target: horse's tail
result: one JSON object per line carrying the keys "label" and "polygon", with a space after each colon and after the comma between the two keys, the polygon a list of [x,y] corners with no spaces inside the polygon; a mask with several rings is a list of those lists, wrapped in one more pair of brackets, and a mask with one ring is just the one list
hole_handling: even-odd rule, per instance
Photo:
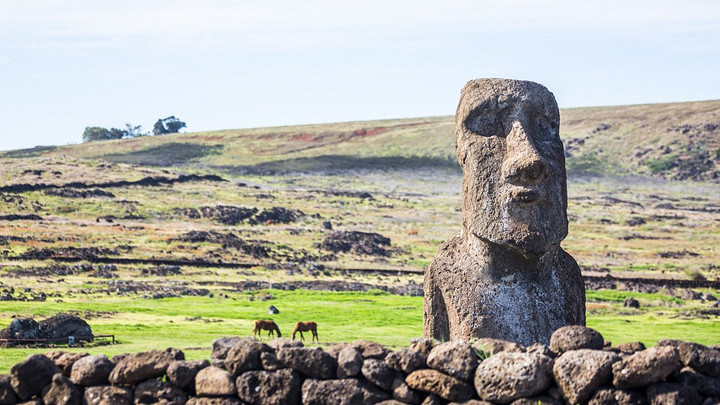
{"label": "horse's tail", "polygon": [[277,333],[278,337],[282,337],[282,335],[278,326],[274,323],[273,325],[275,330]]}

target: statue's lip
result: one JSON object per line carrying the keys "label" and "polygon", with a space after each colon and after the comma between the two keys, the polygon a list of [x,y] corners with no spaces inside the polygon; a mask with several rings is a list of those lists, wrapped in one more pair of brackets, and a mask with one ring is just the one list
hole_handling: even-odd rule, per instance
{"label": "statue's lip", "polygon": [[522,189],[516,191],[512,193],[512,201],[519,203],[532,203],[537,201],[541,199],[541,194],[537,190],[531,189]]}

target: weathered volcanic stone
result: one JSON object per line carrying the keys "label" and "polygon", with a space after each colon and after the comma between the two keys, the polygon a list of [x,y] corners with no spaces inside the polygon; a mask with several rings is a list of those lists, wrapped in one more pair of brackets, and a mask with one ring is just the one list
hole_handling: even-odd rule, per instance
{"label": "weathered volcanic stone", "polygon": [[89,355],[78,360],[73,364],[70,376],[71,381],[76,384],[82,386],[96,386],[108,384],[108,378],[115,365],[104,355]]}
{"label": "weathered volcanic stone", "polygon": [[474,395],[472,385],[433,369],[423,369],[417,370],[409,374],[406,379],[406,384],[413,389],[433,394],[449,401],[461,401],[469,399]]}
{"label": "weathered volcanic stone", "polygon": [[372,358],[364,360],[361,370],[362,374],[366,379],[384,390],[389,391],[396,376],[396,371],[390,368],[384,360],[373,359]]}
{"label": "weathered volcanic stone", "polygon": [[303,341],[297,340],[292,340],[285,338],[276,338],[267,343],[269,347],[276,351],[281,348],[294,347],[304,347]]}
{"label": "weathered volcanic stone", "polygon": [[408,349],[427,356],[434,347],[435,345],[435,340],[428,338],[416,338],[412,339]]}
{"label": "weathered volcanic stone", "polygon": [[616,348],[622,352],[632,354],[636,352],[641,351],[646,349],[645,345],[641,342],[628,342],[626,343],[622,343],[617,345]]}
{"label": "weathered volcanic stone", "polygon": [[679,368],[680,364],[678,352],[676,348],[671,346],[664,346],[662,347],[653,347],[643,351],[638,352],[623,360],[613,364],[613,385],[617,388],[624,388],[643,387],[662,380],[674,371]]}
{"label": "weathered volcanic stone", "polygon": [[487,338],[480,338],[475,341],[471,342],[472,347],[476,350],[492,354],[496,354],[504,351],[507,352],[524,352],[525,348],[517,343],[499,339]]}
{"label": "weathered volcanic stone", "polygon": [[87,353],[64,353],[56,359],[53,359],[53,361],[60,369],[63,375],[70,378],[72,368],[75,362],[84,357],[90,355]]}
{"label": "weathered volcanic stone", "polygon": [[360,373],[363,363],[363,358],[359,351],[354,346],[348,346],[339,351],[337,358],[338,365],[337,372],[337,377],[342,379],[343,378],[354,377]]}
{"label": "weathered volcanic stone", "polygon": [[107,386],[100,386],[86,387],[84,395],[84,403],[88,405],[129,405],[133,404],[133,395],[132,391],[126,388],[105,385]]}
{"label": "weathered volcanic stone", "polygon": [[158,377],[164,375],[170,363],[176,360],[176,353],[168,350],[163,351],[155,350],[129,354],[117,363],[107,379],[114,385],[118,385],[133,384],[148,379]]}
{"label": "weathered volcanic stone", "polygon": [[552,332],[564,325],[585,325],[585,301],[584,286],[579,267],[573,258],[559,246],[568,230],[566,179],[563,147],[559,135],[559,111],[553,95],[542,85],[527,81],[499,79],[481,79],[468,82],[462,90],[455,118],[456,153],[463,172],[462,231],[444,243],[425,273],[424,288],[424,336],[444,341],[488,337],[516,342],[526,346],[537,342],[548,343]]}
{"label": "weathered volcanic stone", "polygon": [[[421,404],[422,405],[444,405],[446,401],[435,395],[431,394],[425,398]],[[461,402],[459,403],[464,403],[465,401]]]}
{"label": "weathered volcanic stone", "polygon": [[696,371],[689,367],[685,367],[677,374],[677,382],[691,387],[698,391],[699,393],[708,397],[720,397],[720,379],[716,377],[710,377]]}
{"label": "weathered volcanic stone", "polygon": [[674,383],[657,383],[649,386],[646,391],[649,405],[696,405],[702,403],[702,397],[691,387],[686,386]]}
{"label": "weathered volcanic stone", "polygon": [[588,405],[646,405],[647,403],[644,393],[632,390],[621,390],[613,388],[602,388],[597,390],[588,403]]}
{"label": "weathered volcanic stone", "polygon": [[262,352],[260,356],[261,364],[263,370],[270,371],[275,371],[279,370],[283,368],[281,364],[277,360],[275,352]]}
{"label": "weathered volcanic stone", "polygon": [[0,374],[0,405],[11,405],[17,403],[18,399],[12,387],[11,382],[11,378],[9,374]]}
{"label": "weathered volcanic stone", "polygon": [[539,397],[524,398],[518,399],[512,402],[511,405],[560,405],[564,404],[563,402],[552,398],[547,396],[537,396]]}
{"label": "weathered volcanic stone", "polygon": [[279,363],[286,367],[294,369],[300,372],[307,377],[325,379],[330,379],[336,377],[337,366],[337,362],[334,358],[317,347],[311,348],[283,348],[277,351],[276,355]]}
{"label": "weathered volcanic stone", "polygon": [[502,404],[509,403],[519,398],[535,396],[547,389],[551,382],[553,362],[549,357],[536,354],[501,352],[481,362],[476,371],[474,383],[480,398],[488,401]]}
{"label": "weathered volcanic stone", "polygon": [[565,399],[570,403],[583,403],[588,400],[594,391],[608,381],[612,375],[612,364],[620,360],[620,356],[611,352],[597,350],[581,349],[566,352],[556,359],[553,368],[554,377]]}
{"label": "weathered volcanic stone", "polygon": [[371,358],[380,359],[384,359],[390,351],[378,343],[366,340],[356,340],[351,344],[360,352],[364,359]]}
{"label": "weathered volcanic stone", "polygon": [[283,369],[275,372],[263,371],[250,371],[243,374],[237,378],[236,383],[238,395],[241,400],[252,405],[291,405],[300,404],[301,398],[301,391],[303,379],[299,373],[291,369]]}
{"label": "weathered volcanic stone", "polygon": [[238,398],[234,397],[194,397],[189,399],[186,405],[244,405]]}
{"label": "weathered volcanic stone", "polygon": [[166,382],[155,379],[143,382],[137,385],[134,390],[134,404],[155,404],[178,405],[183,405],[187,401],[187,397],[180,388]]}
{"label": "weathered volcanic stone", "polygon": [[392,396],[396,399],[405,403],[412,404],[420,404],[422,400],[422,396],[419,391],[414,390],[408,386],[405,382],[406,376],[401,373],[399,373],[395,378],[391,386]]}
{"label": "weathered volcanic stone", "polygon": [[715,377],[720,377],[720,351],[695,343],[685,342],[679,342],[677,347],[681,362],[685,365],[694,369],[704,374]]}
{"label": "weathered volcanic stone", "polygon": [[604,339],[600,333],[592,329],[583,326],[575,325],[560,328],[552,334],[550,342],[550,349],[559,354],[568,351],[582,349],[602,350],[604,346]]}
{"label": "weathered volcanic stone", "polygon": [[271,349],[265,344],[252,339],[243,339],[230,348],[227,352],[224,364],[226,369],[231,372],[234,376],[238,376],[246,371],[257,370],[261,369],[262,365],[261,358],[261,353],[265,351],[271,351]]}
{"label": "weathered volcanic stone", "polygon": [[60,370],[53,362],[43,355],[36,354],[28,356],[25,360],[11,367],[11,384],[18,397],[22,400],[28,399],[35,395],[40,395],[44,387],[50,384],[54,375],[60,373]]}
{"label": "weathered volcanic stone", "polygon": [[427,367],[428,356],[409,349],[402,349],[398,351],[390,353],[386,356],[385,360],[388,365],[395,370],[409,373],[418,369]]}
{"label": "weathered volcanic stone", "polygon": [[228,396],[236,394],[236,385],[232,374],[225,370],[212,366],[199,370],[195,378],[195,388],[197,395],[218,396]]}
{"label": "weathered volcanic stone", "polygon": [[194,386],[195,377],[199,371],[210,366],[210,363],[206,360],[199,360],[197,361],[173,361],[168,367],[166,372],[169,383],[170,382],[174,385],[182,389],[187,387]]}
{"label": "weathered volcanic stone", "polygon": [[232,337],[224,337],[213,340],[212,346],[211,357],[213,359],[225,360],[228,352],[232,347],[241,342],[246,340],[248,338]]}
{"label": "weathered volcanic stone", "polygon": [[546,344],[536,343],[525,348],[525,352],[531,354],[539,354],[547,356],[552,358],[556,357],[557,354],[552,351]]}
{"label": "weathered volcanic stone", "polygon": [[478,364],[477,356],[473,348],[466,341],[458,340],[441,344],[433,348],[427,359],[427,366],[464,381],[470,381],[473,377]]}
{"label": "weathered volcanic stone", "polygon": [[367,405],[373,404],[389,398],[387,394],[355,379],[324,380],[306,379],[302,385],[302,405],[354,405],[358,404]]}
{"label": "weathered volcanic stone", "polygon": [[42,395],[43,403],[46,405],[80,405],[82,402],[82,394],[68,378],[61,374],[55,374],[50,385],[46,386],[43,390]]}

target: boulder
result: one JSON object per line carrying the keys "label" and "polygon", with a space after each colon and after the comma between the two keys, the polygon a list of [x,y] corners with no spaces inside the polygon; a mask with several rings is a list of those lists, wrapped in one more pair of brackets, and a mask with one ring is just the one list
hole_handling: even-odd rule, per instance
{"label": "boulder", "polygon": [[351,344],[356,347],[363,357],[363,359],[371,358],[380,359],[384,359],[389,352],[389,350],[378,343],[366,340],[356,340]]}
{"label": "boulder", "polygon": [[693,388],[701,394],[708,397],[720,397],[720,378],[707,376],[689,367],[683,367],[677,375],[676,381],[679,383]]}
{"label": "boulder", "polygon": [[65,338],[71,336],[80,337],[84,337],[92,339],[93,335],[90,327],[87,322],[77,316],[66,314],[60,314],[38,322],[39,334],[40,337],[52,339]]}
{"label": "boulder", "polygon": [[129,354],[121,359],[113,369],[108,378],[113,385],[122,385],[133,384],[148,379],[163,376],[166,372],[168,366],[178,357],[177,353],[169,350],[164,351],[156,350]]}
{"label": "boulder", "polygon": [[674,383],[668,383],[664,382],[650,385],[646,390],[648,403],[651,405],[697,405],[701,403],[703,399],[692,387],[690,387]]}
{"label": "boulder", "polygon": [[344,349],[348,347],[352,347],[357,350],[359,351],[357,347],[354,346],[350,343],[339,343],[327,347],[323,350],[337,360],[338,357],[340,352]]}
{"label": "boulder", "polygon": [[26,400],[36,395],[40,395],[44,387],[50,384],[54,375],[60,373],[60,369],[48,358],[39,354],[35,354],[29,356],[21,362],[14,365],[11,369],[10,375],[11,377],[11,384],[18,397],[22,400]]}
{"label": "boulder", "polygon": [[572,350],[585,349],[601,350],[604,346],[604,339],[600,333],[592,329],[578,325],[571,325],[559,328],[551,335],[550,344],[550,349],[557,354]]}
{"label": "boulder", "polygon": [[338,365],[337,372],[337,377],[342,379],[343,378],[354,377],[360,373],[363,363],[363,358],[359,351],[354,346],[348,346],[339,351],[337,358]]}
{"label": "boulder", "polygon": [[242,341],[246,340],[248,338],[232,337],[223,337],[214,339],[212,344],[211,359],[225,359],[228,351],[234,346]]}
{"label": "boulder", "polygon": [[435,340],[428,338],[415,338],[417,339],[412,339],[408,349],[427,356],[434,347],[435,345]]}
{"label": "boulder", "polygon": [[715,377],[720,377],[720,351],[695,343],[685,342],[679,342],[677,347],[681,362],[686,366],[691,367],[701,373]]}
{"label": "boulder", "polygon": [[[431,394],[425,398],[421,404],[422,405],[443,405],[447,402],[435,395]],[[461,402],[459,403],[464,403],[465,401]]]}
{"label": "boulder", "polygon": [[640,308],[640,304],[638,300],[632,297],[627,297],[623,303],[624,308],[625,307],[634,308]]}
{"label": "boulder", "polygon": [[306,376],[311,378],[328,379],[335,378],[337,369],[337,361],[331,356],[318,347],[310,348],[300,348],[290,347],[278,350],[276,354],[278,362],[286,367],[294,369]]}
{"label": "boulder", "polygon": [[69,379],[62,374],[58,373],[53,376],[51,383],[43,389],[42,396],[43,403],[46,405],[80,405],[82,402],[82,394]]}
{"label": "boulder", "polygon": [[361,370],[363,376],[369,381],[381,388],[389,392],[396,375],[396,371],[390,368],[385,361],[371,358],[369,358],[364,360]]}
{"label": "boulder", "polygon": [[418,369],[427,367],[428,356],[409,349],[402,349],[398,351],[389,353],[385,358],[385,362],[393,369],[397,371],[401,371],[405,373],[409,373]]}
{"label": "boulder", "polygon": [[292,340],[285,338],[276,338],[266,343],[269,347],[276,351],[281,348],[292,347],[304,347],[303,341],[297,340]]}
{"label": "boulder", "polygon": [[252,339],[243,339],[229,349],[225,358],[225,369],[231,372],[234,376],[238,376],[246,371],[257,370],[261,369],[262,365],[260,356],[262,352],[272,350],[265,344]]}
{"label": "boulder", "polygon": [[9,374],[0,374],[0,405],[11,405],[19,402],[11,383],[11,378]]}
{"label": "boulder", "polygon": [[355,379],[319,380],[310,378],[305,380],[302,385],[302,405],[368,405],[373,404],[389,398],[387,394]]}
{"label": "boulder", "polygon": [[107,386],[95,386],[86,388],[84,394],[84,404],[89,405],[133,405],[133,394],[131,390],[126,388],[106,385]]}
{"label": "boulder", "polygon": [[410,388],[436,395],[448,401],[463,401],[471,398],[474,393],[471,385],[465,382],[433,369],[417,370],[409,374],[406,379],[406,383]]}
{"label": "boulder", "polygon": [[188,399],[181,389],[167,382],[156,379],[152,379],[139,384],[134,388],[134,404],[153,404],[176,405],[183,405]]}
{"label": "boulder", "polygon": [[263,370],[270,371],[276,371],[282,369],[282,365],[278,361],[275,352],[271,351],[269,352],[262,352],[260,356],[261,364]]}
{"label": "boulder", "polygon": [[58,367],[61,371],[66,377],[70,377],[72,368],[74,363],[80,359],[90,354],[86,353],[70,353],[66,352],[59,356],[55,359],[51,359]]}
{"label": "boulder", "polygon": [[228,396],[236,394],[236,385],[232,374],[225,370],[212,366],[201,369],[196,375],[195,380],[195,390],[197,395],[218,396]]}
{"label": "boulder", "polygon": [[553,358],[557,356],[557,353],[553,352],[547,345],[540,343],[536,343],[525,348],[525,352],[531,354],[538,354],[547,356]]}
{"label": "boulder", "polygon": [[536,397],[524,398],[518,399],[512,402],[511,405],[562,405],[565,403],[561,401],[548,396],[538,396]]}
{"label": "boulder", "polygon": [[199,371],[210,366],[210,363],[206,360],[199,360],[197,361],[174,361],[167,367],[166,374],[169,382],[182,389],[190,387],[194,387],[195,377]]}
{"label": "boulder", "polygon": [[620,360],[620,356],[611,352],[586,349],[581,349],[566,352],[556,359],[553,368],[553,374],[564,398],[570,403],[583,403],[588,400],[595,390],[606,383],[612,377],[612,364]]}
{"label": "boulder", "polygon": [[291,369],[283,369],[278,371],[250,371],[243,374],[236,379],[237,393],[240,399],[245,402],[254,405],[295,405],[300,404],[301,398],[301,392],[303,379],[299,373]]}
{"label": "boulder", "polygon": [[0,330],[0,338],[5,339],[32,339],[41,338],[38,324],[33,318],[15,318],[11,320],[9,327]]}
{"label": "boulder", "polygon": [[490,355],[499,353],[504,351],[509,352],[524,352],[525,348],[521,345],[517,343],[500,339],[488,338],[480,338],[471,342],[472,347],[479,352],[489,353]]}
{"label": "boulder", "polygon": [[406,376],[399,372],[393,381],[391,387],[392,396],[396,399],[405,403],[412,404],[420,404],[423,399],[421,393],[411,388],[406,384],[405,380]]}
{"label": "boulder", "polygon": [[70,376],[71,381],[76,384],[82,386],[95,386],[108,384],[108,379],[110,374],[115,366],[105,355],[88,355],[78,360],[73,364]]}
{"label": "boulder", "polygon": [[238,398],[234,397],[194,397],[189,399],[186,405],[244,405]]}
{"label": "boulder", "polygon": [[552,379],[553,360],[546,356],[537,354],[502,352],[492,356],[480,363],[475,374],[475,387],[480,397],[487,401],[505,404],[520,398],[535,396],[547,389]]}
{"label": "boulder", "polygon": [[473,377],[478,364],[477,356],[472,346],[466,342],[461,340],[455,340],[437,345],[431,352],[427,359],[427,366],[464,381],[470,381]]}
{"label": "boulder", "polygon": [[616,348],[620,351],[624,353],[632,354],[636,352],[641,351],[646,349],[645,345],[641,342],[630,342],[626,343],[622,343],[617,345]]}
{"label": "boulder", "polygon": [[677,348],[670,346],[664,346],[660,347],[653,347],[643,351],[638,352],[627,358],[613,364],[613,385],[620,389],[646,386],[664,379],[679,367],[680,363]]}
{"label": "boulder", "polygon": [[589,401],[587,405],[646,405],[647,403],[644,393],[632,390],[622,390],[609,387],[598,389]]}

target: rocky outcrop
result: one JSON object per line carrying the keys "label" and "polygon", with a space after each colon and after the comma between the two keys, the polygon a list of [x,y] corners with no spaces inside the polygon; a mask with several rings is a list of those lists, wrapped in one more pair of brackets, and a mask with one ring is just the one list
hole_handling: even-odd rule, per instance
{"label": "rocky outcrop", "polygon": [[169,404],[213,405],[280,404],[297,405],[320,404],[511,405],[565,404],[613,405],[618,404],[714,404],[720,396],[720,378],[717,374],[718,349],[681,341],[661,341],[659,346],[643,349],[644,345],[636,344],[596,348],[602,337],[598,332],[583,329],[559,329],[552,338],[554,351],[543,345],[524,346],[497,340],[440,343],[427,339],[414,340],[409,347],[392,352],[377,343],[366,341],[339,344],[324,350],[318,347],[307,348],[285,339],[277,339],[266,344],[248,339],[215,340],[213,361],[185,361],[183,353],[173,349],[118,355],[110,359],[102,355],[85,355],[64,365],[70,368],[70,378],[56,364],[66,353],[57,351],[32,355],[12,368],[10,374],[0,375],[0,405],[21,404],[85,404],[94,405]]}

